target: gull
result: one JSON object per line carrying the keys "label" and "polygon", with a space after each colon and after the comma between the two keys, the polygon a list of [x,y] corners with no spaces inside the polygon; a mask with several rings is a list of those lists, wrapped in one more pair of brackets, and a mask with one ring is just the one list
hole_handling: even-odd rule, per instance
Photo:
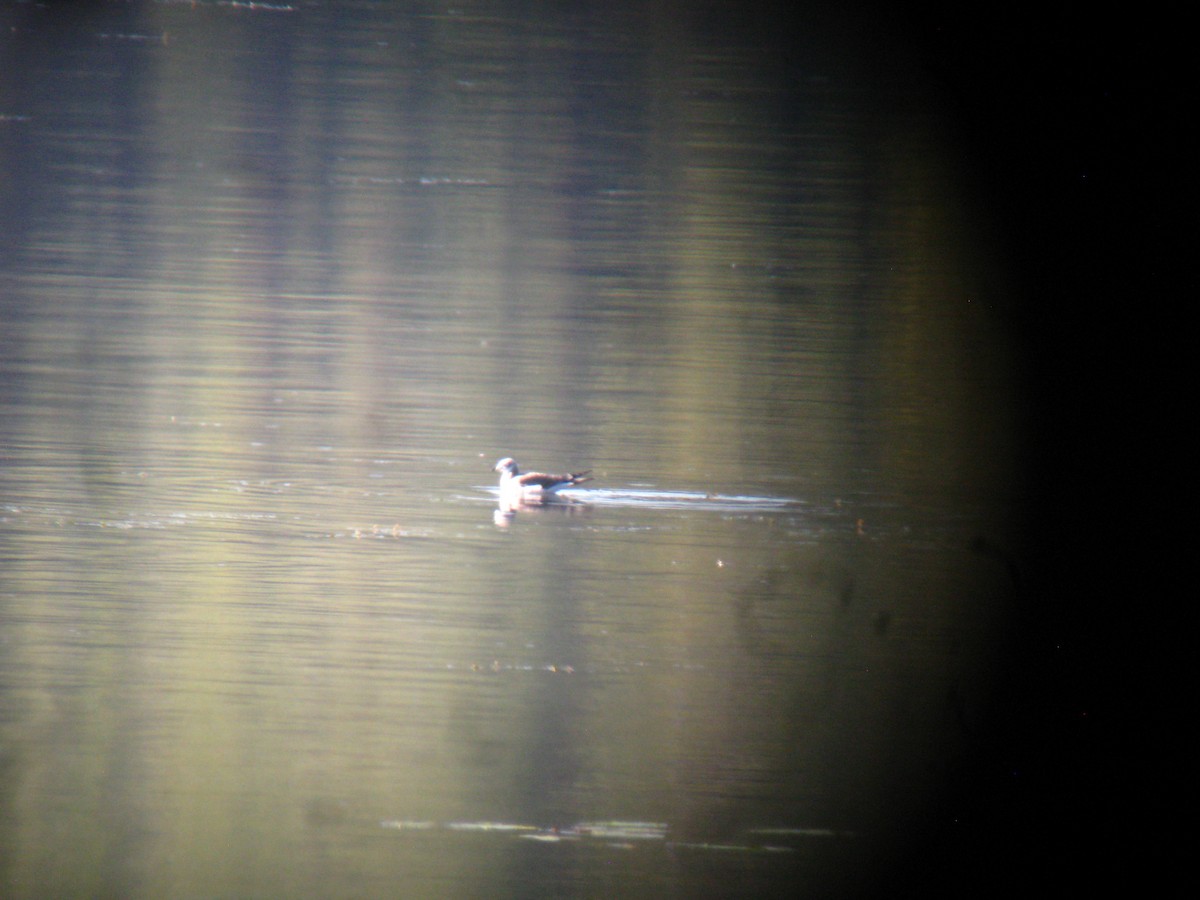
{"label": "gull", "polygon": [[590,470],[565,474],[549,474],[536,472],[520,473],[518,466],[514,459],[506,457],[498,461],[493,470],[501,473],[499,485],[502,504],[512,506],[523,504],[539,504],[553,499],[558,490],[577,485],[590,480]]}

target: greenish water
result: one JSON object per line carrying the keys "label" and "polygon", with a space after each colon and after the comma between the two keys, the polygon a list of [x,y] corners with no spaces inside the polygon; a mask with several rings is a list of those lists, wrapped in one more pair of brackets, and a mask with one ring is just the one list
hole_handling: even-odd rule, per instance
{"label": "greenish water", "polygon": [[[881,855],[903,852],[904,825],[931,817],[992,689],[994,654],[1012,598],[1020,435],[1009,349],[973,212],[959,201],[913,83],[882,89],[846,56],[799,44],[800,64],[764,56],[754,39],[632,5],[609,16],[379,6],[199,3],[72,8],[6,4],[0,135],[6,178],[0,199],[0,839],[5,896],[384,896],[695,896],[737,882],[761,894],[859,883]],[[497,517],[492,464],[510,454],[528,468],[595,470],[577,503]]]}

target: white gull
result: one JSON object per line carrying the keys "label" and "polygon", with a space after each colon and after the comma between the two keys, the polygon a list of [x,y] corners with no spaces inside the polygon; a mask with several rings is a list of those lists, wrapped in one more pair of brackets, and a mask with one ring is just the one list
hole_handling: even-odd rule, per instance
{"label": "white gull", "polygon": [[494,470],[501,473],[499,483],[501,503],[507,506],[514,506],[524,504],[539,504],[552,500],[559,490],[577,485],[590,480],[590,470],[564,474],[550,474],[538,472],[521,473],[514,459],[507,457],[496,462]]}

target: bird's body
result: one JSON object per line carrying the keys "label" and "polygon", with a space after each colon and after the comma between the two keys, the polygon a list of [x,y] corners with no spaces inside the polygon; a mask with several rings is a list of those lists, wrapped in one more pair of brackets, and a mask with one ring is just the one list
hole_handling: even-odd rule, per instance
{"label": "bird's body", "polygon": [[509,505],[520,504],[538,504],[552,499],[557,492],[564,488],[568,488],[590,480],[590,470],[564,474],[550,474],[538,472],[521,473],[516,462],[511,458],[503,458],[495,465],[494,470],[500,473],[500,486],[501,502]]}

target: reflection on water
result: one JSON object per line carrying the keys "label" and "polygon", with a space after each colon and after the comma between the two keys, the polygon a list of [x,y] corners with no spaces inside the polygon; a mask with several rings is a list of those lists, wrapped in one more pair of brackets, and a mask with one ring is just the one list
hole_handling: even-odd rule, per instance
{"label": "reflection on water", "polygon": [[[693,896],[737,880],[750,893],[833,889],[876,876],[875,860],[904,857],[906,823],[944,815],[938,801],[992,690],[991,650],[1013,596],[1014,410],[1006,344],[985,291],[986,268],[934,162],[938,151],[922,117],[894,117],[852,57],[798,44],[799,63],[763,54],[761,35],[630,4],[599,18],[561,10],[529,22],[506,7],[418,12],[401,6],[169,3],[88,8],[3,6],[6,62],[0,96],[0,325],[0,875],[4,896],[269,896],[498,895]],[[490,462],[505,453],[593,468],[596,481],[543,508],[497,509]],[[901,78],[887,89],[919,110],[917,90]]]}
{"label": "reflection on water", "polygon": [[729,512],[758,513],[778,511],[798,506],[797,502],[787,499],[679,491],[586,489],[569,488],[535,501],[524,501],[507,498],[500,492],[494,519],[497,525],[507,525],[522,511],[540,512],[546,510],[553,514],[577,514],[585,512],[588,506],[599,506],[672,510],[703,510]]}
{"label": "reflection on water", "polygon": [[643,507],[662,510],[679,509],[701,509],[719,511],[737,511],[756,512],[775,511],[795,504],[797,502],[784,498],[759,497],[682,491],[587,489],[563,490],[557,499],[564,503],[585,504],[609,506]]}

